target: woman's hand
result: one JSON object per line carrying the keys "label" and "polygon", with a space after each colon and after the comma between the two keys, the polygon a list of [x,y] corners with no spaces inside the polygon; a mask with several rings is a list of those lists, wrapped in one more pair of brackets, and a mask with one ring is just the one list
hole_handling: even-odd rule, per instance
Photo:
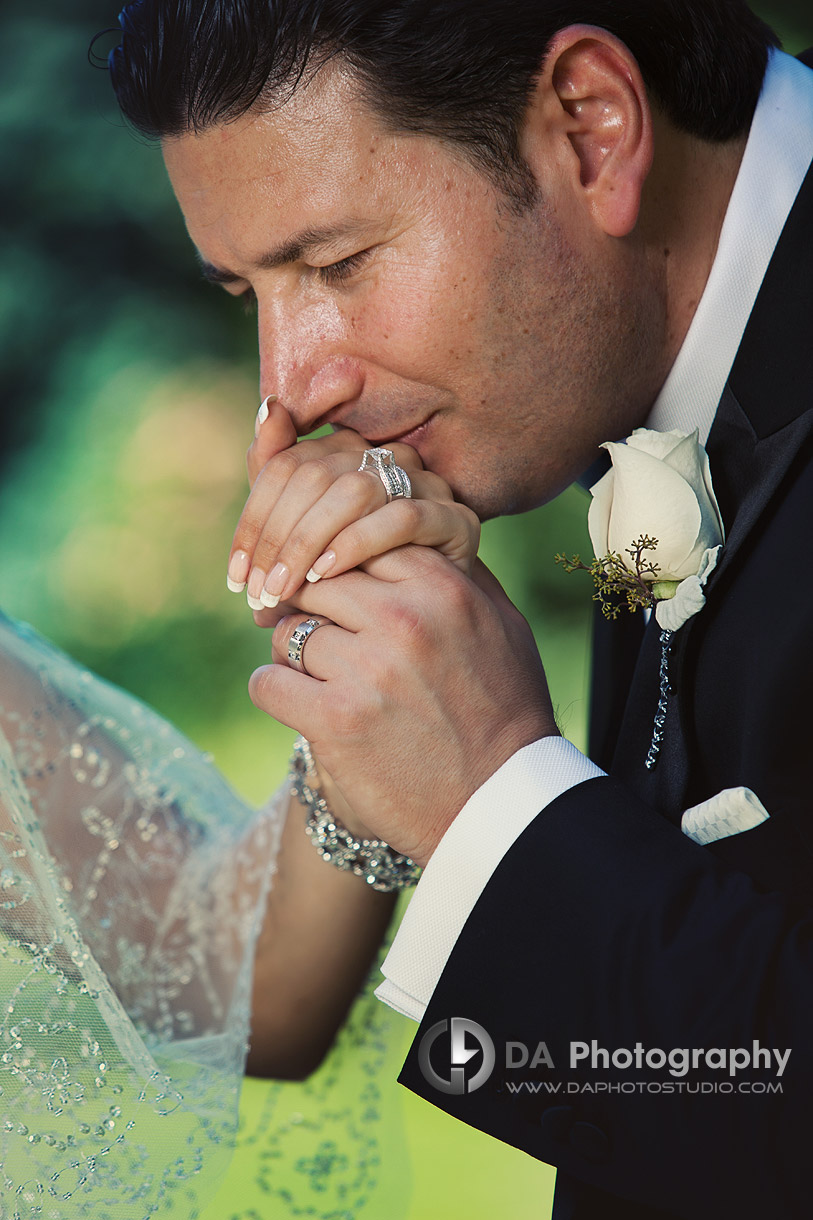
{"label": "woman's hand", "polygon": [[298,442],[289,414],[278,403],[267,401],[260,410],[255,439],[246,455],[251,491],[236,529],[229,558],[228,583],[233,592],[246,588],[252,609],[274,608],[304,584],[347,571],[373,557],[410,542],[435,548],[467,574],[471,573],[479,544],[480,524],[472,510],[455,502],[443,479],[423,469],[418,454],[409,446],[393,444],[394,461],[408,472],[412,485],[412,499],[399,497],[388,503],[381,478],[359,470],[367,441],[347,428],[328,436]]}

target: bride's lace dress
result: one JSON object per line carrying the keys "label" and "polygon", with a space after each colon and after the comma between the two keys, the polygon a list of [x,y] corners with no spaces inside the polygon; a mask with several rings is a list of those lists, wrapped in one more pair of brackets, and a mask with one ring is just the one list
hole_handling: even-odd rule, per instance
{"label": "bride's lace dress", "polygon": [[0,1216],[138,1220],[156,1214],[189,1219],[206,1203],[231,1154],[247,1040],[253,946],[273,867],[282,815],[279,801],[258,815],[248,810],[204,757],[157,715],[75,665],[29,630],[0,618]]}

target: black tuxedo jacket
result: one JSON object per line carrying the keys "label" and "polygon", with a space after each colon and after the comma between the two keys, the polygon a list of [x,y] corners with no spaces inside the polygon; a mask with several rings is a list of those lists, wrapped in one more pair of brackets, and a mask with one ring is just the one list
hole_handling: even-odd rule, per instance
{"label": "black tuxedo jacket", "polygon": [[[676,634],[671,663],[672,685],[663,751],[652,773],[644,767],[658,695],[659,632],[652,622],[631,675],[623,676],[623,625],[605,624],[614,682],[599,679],[594,758],[611,772],[568,791],[535,819],[501,862],[473,911],[443,973],[400,1078],[408,1087],[463,1120],[559,1168],[555,1220],[808,1218],[813,1194],[813,547],[813,172],[809,173],[770,264],[722,398],[708,444],[711,470],[727,532],[725,551],[707,587],[707,606]],[[735,1077],[702,1067],[682,1081],[733,1084],[734,1092],[664,1092],[659,1084],[678,1081],[664,1069],[598,1070],[569,1064],[569,1042],[595,1040],[600,1048],[749,1048],[792,1050],[782,1078],[764,1068]],[[496,1067],[485,1085],[457,1096],[440,1092],[420,1069],[424,1035],[451,1017],[467,1017],[487,1030],[496,1046]],[[682,810],[738,785],[753,789],[771,815],[763,825],[703,848],[678,829]],[[549,1061],[525,1072],[505,1069],[502,1049],[509,1041],[535,1048],[543,1040]],[[538,1081],[541,1092],[510,1092],[510,1080]]]}

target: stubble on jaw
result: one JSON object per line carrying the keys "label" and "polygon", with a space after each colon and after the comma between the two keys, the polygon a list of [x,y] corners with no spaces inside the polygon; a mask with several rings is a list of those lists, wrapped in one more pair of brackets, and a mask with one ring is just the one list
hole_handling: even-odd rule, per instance
{"label": "stubble on jaw", "polygon": [[[525,511],[552,500],[596,460],[601,442],[621,438],[643,424],[668,371],[666,285],[629,243],[621,257],[599,264],[570,242],[553,209],[538,200],[534,231],[527,240],[538,247],[530,260],[545,270],[535,280],[535,291],[526,291],[527,276],[517,275],[517,258],[527,254],[511,248],[495,265],[489,288],[492,305],[490,321],[507,320],[507,326],[486,331],[480,339],[492,353],[490,383],[510,389],[510,397],[496,395],[490,405],[490,434],[495,438],[488,454],[480,454],[476,441],[469,453],[464,445],[456,455],[453,490],[482,520]],[[505,346],[508,330],[513,335],[515,350],[509,354]],[[501,414],[506,422],[501,440],[498,420]],[[522,364],[524,372],[510,366],[512,357]]]}

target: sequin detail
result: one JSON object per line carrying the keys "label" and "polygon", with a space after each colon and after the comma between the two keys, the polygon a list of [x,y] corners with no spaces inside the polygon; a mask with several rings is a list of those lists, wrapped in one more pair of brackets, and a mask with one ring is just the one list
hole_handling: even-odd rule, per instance
{"label": "sequin detail", "polygon": [[87,673],[32,633],[0,616],[0,1215],[11,1220],[89,1218],[143,1220],[156,1215],[199,1216],[225,1170],[234,1144],[247,1041],[253,950],[278,844],[284,798],[255,815],[238,799],[205,757],[147,707]]}

